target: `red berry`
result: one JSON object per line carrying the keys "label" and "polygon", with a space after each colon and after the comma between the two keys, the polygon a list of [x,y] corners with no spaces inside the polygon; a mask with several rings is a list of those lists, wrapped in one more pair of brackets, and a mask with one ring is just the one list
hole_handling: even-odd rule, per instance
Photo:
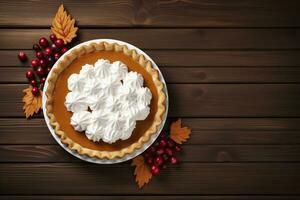
{"label": "red berry", "polygon": [[157,147],[159,146],[159,142],[157,140],[153,145]]}
{"label": "red berry", "polygon": [[153,146],[151,146],[148,150],[150,154],[155,152],[156,150],[157,149]]}
{"label": "red berry", "polygon": [[44,59],[40,59],[42,60],[39,60],[39,65],[43,68],[47,67],[46,66],[46,61]]}
{"label": "red berry", "polygon": [[161,138],[165,138],[166,137],[165,132],[162,132],[159,137]]}
{"label": "red berry", "polygon": [[40,77],[42,77],[44,75],[44,71],[42,67],[38,67],[37,71],[36,69],[36,74]]}
{"label": "red berry", "polygon": [[164,148],[160,148],[155,152],[159,155],[160,155],[164,154]]}
{"label": "red berry", "polygon": [[176,145],[175,148],[176,152],[178,152],[182,151],[182,148],[180,146]]}
{"label": "red berry", "polygon": [[167,146],[167,141],[165,139],[161,139],[159,142],[160,147],[164,147]]}
{"label": "red berry", "polygon": [[169,156],[167,154],[163,154],[162,156],[164,160],[168,160]]}
{"label": "red berry", "polygon": [[38,44],[34,44],[33,47],[34,50],[37,51],[41,50],[40,46]]}
{"label": "red berry", "polygon": [[34,78],[34,74],[32,70],[28,70],[26,73],[26,75],[27,79],[32,80]]}
{"label": "red berry", "polygon": [[168,156],[173,156],[173,152],[172,149],[168,148],[165,149],[166,154],[170,155]]}
{"label": "red berry", "polygon": [[153,164],[153,157],[148,157],[146,161],[149,165]]}
{"label": "red berry", "polygon": [[41,59],[45,56],[44,55],[42,51],[37,51],[36,53],[36,57],[40,59]]}
{"label": "red berry", "polygon": [[54,56],[55,60],[58,60],[60,58],[61,54],[59,53],[55,53]]}
{"label": "red berry", "polygon": [[33,80],[30,80],[30,84],[34,87],[36,87],[38,83],[35,79],[31,79]]}
{"label": "red berry", "polygon": [[168,147],[172,148],[174,146],[174,142],[172,140],[168,140],[167,144],[168,142]]}
{"label": "red berry", "polygon": [[154,161],[157,166],[161,166],[163,163],[164,162],[162,157],[161,156],[157,156]]}
{"label": "red berry", "polygon": [[47,67],[46,71],[46,75],[47,73],[48,75],[51,70],[51,67]]}
{"label": "red berry", "polygon": [[175,158],[174,156],[170,158],[170,163],[173,165],[177,164],[177,161],[178,163],[176,156]]}
{"label": "red berry", "polygon": [[21,62],[22,62],[26,61],[27,57],[25,53],[26,52],[21,51],[18,53],[18,57]]}
{"label": "red berry", "polygon": [[51,66],[54,64],[54,61],[52,57],[48,57],[47,60],[48,65]]}
{"label": "red berry", "polygon": [[150,153],[149,152],[145,152],[144,154],[143,152],[143,157],[146,158],[150,157]]}
{"label": "red berry", "polygon": [[48,47],[47,46],[44,50],[44,53],[49,56],[51,56],[52,52],[52,48]]}
{"label": "red berry", "polygon": [[54,40],[56,41],[54,42],[57,47],[57,48],[61,48],[64,44],[64,41],[61,39],[56,39],[58,40]]}
{"label": "red berry", "polygon": [[42,77],[40,80],[41,83],[44,84],[46,80],[46,77]]}
{"label": "red berry", "polygon": [[39,45],[43,47],[47,47],[49,44],[47,39],[43,37],[39,39]]}
{"label": "red berry", "polygon": [[64,46],[61,50],[61,54],[63,54],[69,50],[65,47]]}
{"label": "red berry", "polygon": [[39,59],[35,59],[37,58],[31,60],[31,65],[33,69],[36,69],[39,65]]}
{"label": "red berry", "polygon": [[32,93],[34,96],[38,96],[39,94],[40,93],[38,88],[37,87],[33,87],[32,89]]}
{"label": "red berry", "polygon": [[160,172],[160,170],[158,166],[154,165],[152,165],[151,168],[151,173],[154,175],[158,175]]}
{"label": "red berry", "polygon": [[53,43],[52,42],[51,47],[53,52],[56,52],[58,50],[57,46]]}
{"label": "red berry", "polygon": [[52,42],[56,42],[54,41],[58,39],[57,38],[55,34],[51,34],[49,37]]}

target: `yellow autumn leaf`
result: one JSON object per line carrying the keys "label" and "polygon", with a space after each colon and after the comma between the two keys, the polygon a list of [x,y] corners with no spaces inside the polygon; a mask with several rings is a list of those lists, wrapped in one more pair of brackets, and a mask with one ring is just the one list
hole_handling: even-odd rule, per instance
{"label": "yellow autumn leaf", "polygon": [[76,37],[76,33],[78,29],[79,28],[75,27],[75,19],[74,19],[69,15],[67,13],[64,8],[63,3],[59,8],[52,22],[52,24],[51,31],[55,34],[57,38],[59,38],[63,40],[65,44],[71,42],[74,37]]}
{"label": "yellow autumn leaf", "polygon": [[25,94],[22,101],[23,101],[23,110],[26,116],[26,118],[28,118],[34,114],[34,113],[38,113],[42,106],[42,98],[41,93],[42,95],[41,89],[39,96],[34,96],[31,91],[32,90],[32,86],[29,86],[29,87],[23,90],[23,91]]}
{"label": "yellow autumn leaf", "polygon": [[170,138],[176,142],[176,143],[181,144],[187,140],[190,137],[191,129],[187,127],[182,127],[181,119],[176,120],[178,121],[172,123],[170,127]]}
{"label": "yellow autumn leaf", "polygon": [[134,174],[136,177],[135,179],[140,189],[141,188],[145,185],[145,184],[149,182],[152,177],[152,174],[147,163],[145,163],[143,156],[136,156],[138,157],[134,158],[131,165],[134,166],[135,166]]}

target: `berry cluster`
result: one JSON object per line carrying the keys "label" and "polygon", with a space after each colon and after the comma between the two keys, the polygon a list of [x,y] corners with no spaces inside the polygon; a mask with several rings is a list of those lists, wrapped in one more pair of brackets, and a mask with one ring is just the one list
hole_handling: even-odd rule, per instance
{"label": "berry cluster", "polygon": [[[51,69],[53,65],[60,57],[63,54],[68,50],[64,45],[64,41],[61,39],[56,38],[55,34],[51,34],[50,37],[51,43],[45,38],[44,37],[40,38],[38,44],[34,44],[33,46],[33,50],[35,50],[36,58],[33,58],[30,63],[32,68],[26,72],[26,76],[29,81],[30,85],[32,85],[32,91],[33,95],[38,96],[39,94],[39,88],[41,89],[42,88],[47,76]],[[27,57],[25,53],[21,51],[18,55],[18,58],[23,62],[27,61]]]}
{"label": "berry cluster", "polygon": [[181,151],[182,149],[179,145],[175,143],[172,139],[167,136],[166,133],[161,133],[161,134],[155,143],[151,146],[142,154],[145,160],[150,167],[152,175],[157,175],[159,174],[161,169],[164,169],[168,166],[165,164],[169,163],[173,165],[177,164],[178,161],[175,155],[176,153]]}

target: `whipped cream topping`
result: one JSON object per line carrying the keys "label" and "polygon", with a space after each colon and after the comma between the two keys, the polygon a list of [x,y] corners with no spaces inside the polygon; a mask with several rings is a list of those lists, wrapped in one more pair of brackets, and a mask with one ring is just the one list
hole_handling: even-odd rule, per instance
{"label": "whipped cream topping", "polygon": [[70,123],[76,131],[85,132],[87,138],[95,142],[101,140],[108,143],[113,143],[120,139],[125,140],[131,136],[136,125],[136,121],[146,119],[150,112],[150,103],[152,98],[152,94],[148,88],[143,86],[144,81],[142,75],[136,72],[128,72],[128,68],[124,63],[117,61],[111,63],[107,60],[103,59],[99,59],[94,65],[86,64],[82,68],[78,74],[72,74],[68,80],[68,88],[70,92],[66,95],[65,104],[67,110],[73,112]]}

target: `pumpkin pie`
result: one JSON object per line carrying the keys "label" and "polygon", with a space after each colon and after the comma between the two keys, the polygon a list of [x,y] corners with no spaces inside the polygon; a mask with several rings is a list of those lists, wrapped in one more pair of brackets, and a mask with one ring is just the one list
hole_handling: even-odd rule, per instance
{"label": "pumpkin pie", "polygon": [[115,43],[99,42],[93,42],[70,50],[58,62],[49,75],[48,80],[48,86],[45,92],[47,97],[46,104],[46,113],[55,132],[59,137],[62,143],[66,144],[69,148],[76,151],[80,154],[101,159],[112,159],[121,158],[132,153],[147,143],[153,134],[155,134],[163,121],[163,116],[165,112],[165,102],[166,96],[164,92],[164,85],[160,78],[157,70],[153,68],[152,63],[134,50],[130,49],[125,45]]}

